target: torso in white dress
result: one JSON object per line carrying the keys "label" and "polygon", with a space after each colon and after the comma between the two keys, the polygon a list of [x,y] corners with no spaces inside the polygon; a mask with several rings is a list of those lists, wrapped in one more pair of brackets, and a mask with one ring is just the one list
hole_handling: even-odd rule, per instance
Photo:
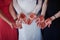
{"label": "torso in white dress", "polygon": [[[42,36],[41,36],[41,31],[39,27],[37,27],[37,24],[35,23],[35,20],[31,23],[31,25],[27,25],[28,24],[22,23],[22,27],[23,27],[22,29],[18,29],[19,32],[19,40],[41,40]],[[33,11],[36,6],[36,0],[17,0],[18,3],[17,2],[18,6],[16,5],[16,3],[14,4],[14,1],[16,1],[16,0],[13,0],[13,5],[18,14],[20,11],[19,7],[21,8],[23,12],[26,14],[30,13],[31,11]],[[19,6],[19,7],[18,6]]]}

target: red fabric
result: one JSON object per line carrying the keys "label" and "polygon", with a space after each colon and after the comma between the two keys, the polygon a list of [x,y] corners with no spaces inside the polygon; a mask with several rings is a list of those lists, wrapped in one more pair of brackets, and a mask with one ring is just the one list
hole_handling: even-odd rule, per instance
{"label": "red fabric", "polygon": [[[0,18],[0,40],[17,40],[17,31],[14,27],[14,29],[10,29],[12,28],[4,21]],[[13,21],[13,20],[8,10],[9,5],[11,2],[11,0],[0,0],[0,9],[4,14],[6,17],[12,21]]]}

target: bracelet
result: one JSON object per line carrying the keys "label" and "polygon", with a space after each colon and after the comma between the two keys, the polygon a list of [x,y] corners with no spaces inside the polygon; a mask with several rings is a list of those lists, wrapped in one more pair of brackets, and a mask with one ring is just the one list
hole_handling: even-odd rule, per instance
{"label": "bracelet", "polygon": [[14,19],[15,22],[18,18],[15,18],[17,19]]}
{"label": "bracelet", "polygon": [[49,18],[52,20],[52,21],[57,17],[53,16]]}

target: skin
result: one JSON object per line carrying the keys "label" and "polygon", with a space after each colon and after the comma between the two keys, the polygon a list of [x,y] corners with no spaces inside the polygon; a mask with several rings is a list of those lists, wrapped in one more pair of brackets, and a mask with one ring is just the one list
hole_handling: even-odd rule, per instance
{"label": "skin", "polygon": [[1,18],[10,25],[10,26],[12,29],[14,25],[13,24],[10,20],[6,17],[5,16],[1,10],[0,11],[0,18]]}
{"label": "skin", "polygon": [[46,19],[44,19],[47,8],[47,4],[48,0],[45,0],[42,6],[42,8],[41,15],[37,18],[38,22],[37,20],[37,25],[42,29],[46,28],[45,27],[45,22],[44,24],[45,20]]}
{"label": "skin", "polygon": [[[22,25],[19,20],[19,15],[16,15],[15,10],[14,12],[12,1],[9,7],[9,11],[11,15],[15,21],[15,23],[16,27],[14,28],[22,28]],[[16,19],[17,20],[15,20],[15,19]]]}
{"label": "skin", "polygon": [[[46,22],[46,26],[51,27],[49,26],[53,23],[51,22],[60,17],[60,11],[58,11],[55,15],[51,16],[48,22],[47,24]],[[45,21],[47,21],[49,19],[47,18]],[[50,19],[51,19],[51,20],[50,21]]]}
{"label": "skin", "polygon": [[[20,15],[22,13],[24,12],[20,12],[20,14],[18,14],[16,16],[16,14],[13,8],[13,4],[11,3],[9,7],[10,14],[11,14],[14,20],[17,18],[19,19],[15,20],[18,22],[16,22],[17,24],[15,25],[19,26],[21,25],[20,24],[17,20],[21,21],[20,20]],[[32,12],[33,14],[36,13],[36,9],[38,12],[41,7],[41,4],[42,0],[38,0],[38,3],[34,10],[29,14],[29,16]],[[29,24],[31,24],[31,20],[30,19]],[[21,9],[21,11],[22,11],[22,10]],[[27,18],[27,20],[28,20],[28,19]],[[19,24],[19,25],[18,25],[18,24]]]}
{"label": "skin", "polygon": [[[37,24],[40,26],[41,29],[44,29],[46,26],[50,26],[50,24],[52,24],[52,21],[55,20],[55,19],[60,17],[60,11],[56,13],[55,15],[49,18],[47,18],[46,20],[44,18],[45,17],[45,14],[47,9],[47,2],[48,2],[48,0],[45,0],[42,6],[42,11],[41,11],[41,15],[39,16],[37,20],[39,20],[39,21],[37,21]],[[19,17],[20,15],[16,15],[16,13],[14,12],[12,3],[10,4],[10,6],[9,6],[9,11],[10,11],[10,13],[15,20],[17,18],[19,19]],[[41,26],[40,24],[38,24],[38,23],[42,23],[42,22],[40,22],[41,17],[40,17],[42,15],[43,16],[43,20],[44,20],[43,22],[44,22],[45,24],[44,24],[44,27]],[[39,4],[36,7],[31,13],[35,13],[35,10]],[[18,21],[17,24],[21,24]],[[47,23],[46,22],[48,19],[49,21]],[[50,20],[50,18],[53,20]],[[56,16],[56,18],[54,16]],[[38,1],[39,2],[40,0]],[[19,25],[19,26],[21,26]],[[22,12],[23,13],[23,12]],[[40,17],[40,18],[39,17]],[[45,25],[46,24],[46,25]]]}

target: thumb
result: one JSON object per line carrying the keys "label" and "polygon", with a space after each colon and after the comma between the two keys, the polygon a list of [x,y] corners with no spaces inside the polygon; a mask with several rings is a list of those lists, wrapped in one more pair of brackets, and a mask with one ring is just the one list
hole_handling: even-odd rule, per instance
{"label": "thumb", "polygon": [[48,24],[49,29],[50,28],[51,22],[51,20]]}
{"label": "thumb", "polygon": [[16,23],[12,23],[11,29],[12,27],[12,29],[17,27]]}
{"label": "thumb", "polygon": [[10,25],[11,29],[13,29],[13,25],[12,24]]}
{"label": "thumb", "polygon": [[8,23],[11,28],[12,30],[13,28],[13,26],[11,22]]}

